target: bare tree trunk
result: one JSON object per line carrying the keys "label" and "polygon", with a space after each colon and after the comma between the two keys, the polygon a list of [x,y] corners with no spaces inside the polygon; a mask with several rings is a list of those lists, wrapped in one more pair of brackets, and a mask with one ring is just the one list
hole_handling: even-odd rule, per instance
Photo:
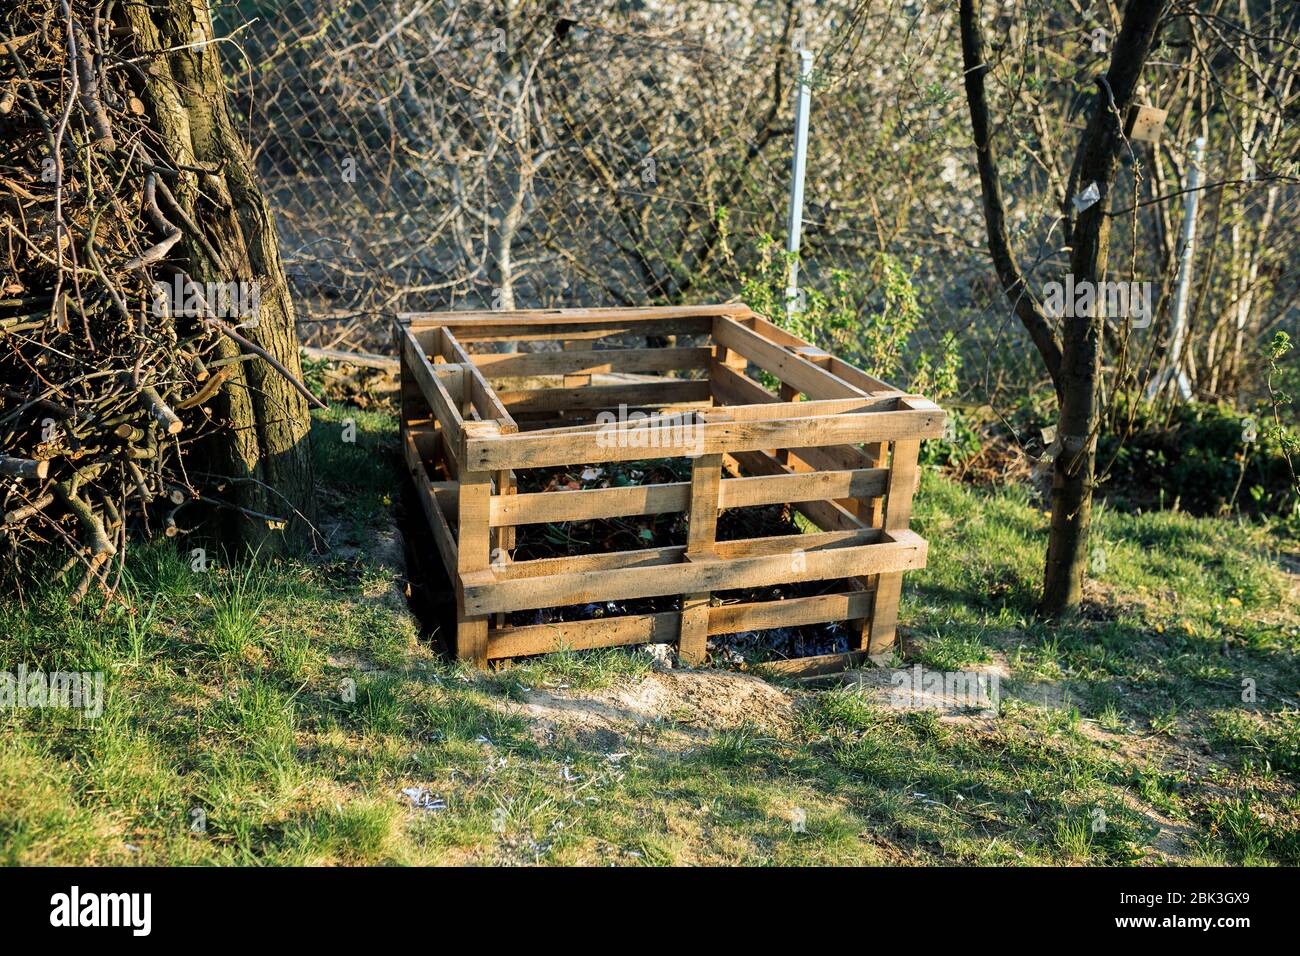
{"label": "bare tree trunk", "polygon": [[[1102,352],[1101,342],[1103,317],[1095,314],[1065,318],[1062,323],[1061,402],[1058,438],[1062,446],[1055,463],[1051,496],[1051,527],[1040,613],[1057,617],[1078,607],[1087,564],[1099,413],[1098,390]],[[1095,182],[1101,198],[1081,212],[1073,230],[1071,269],[1075,284],[1104,282],[1110,235],[1109,197],[1124,144],[1122,125],[1153,42],[1166,0],[1129,0],[1106,76],[1099,81],[1098,99],[1080,143],[1078,189]]]}
{"label": "bare tree trunk", "polygon": [[[255,180],[251,158],[232,121],[208,7],[185,0],[153,0],[149,4],[119,5],[119,14],[147,68],[137,72],[141,97],[158,138],[147,146],[160,164],[180,172],[168,180],[177,215],[193,224],[182,241],[188,277],[199,283],[254,282],[260,298],[258,317],[239,332],[279,361],[293,376],[301,378],[293,310],[279,254],[277,234],[270,210]],[[248,512],[287,518],[290,538],[301,538],[307,524],[312,485],[308,406],[302,395],[264,359],[235,363],[229,379],[211,403],[219,427],[205,448],[207,469],[227,478],[224,496],[244,512],[226,511],[219,531],[227,542],[274,549],[282,539],[269,521],[250,518]],[[224,357],[237,357],[241,346],[223,336]]]}
{"label": "bare tree trunk", "polygon": [[[990,115],[984,84],[988,70],[978,0],[961,0],[959,11],[966,93],[981,184],[990,254],[1002,288],[1037,349],[1054,384],[1060,407],[1058,434],[1060,449],[1055,460],[1051,498],[1052,519],[1040,612],[1051,618],[1069,612],[1079,604],[1087,561],[1099,412],[1099,379],[1102,351],[1102,319],[1096,314],[1063,319],[1059,337],[1018,267],[1008,231]],[[1069,210],[1074,193],[1095,182],[1101,197],[1066,228],[1072,239],[1071,269],[1076,285],[1104,280],[1109,239],[1108,199],[1123,142],[1121,121],[1129,105],[1156,32],[1166,0],[1129,0],[1106,77],[1100,78],[1097,103],[1084,133],[1074,165],[1065,207]]]}

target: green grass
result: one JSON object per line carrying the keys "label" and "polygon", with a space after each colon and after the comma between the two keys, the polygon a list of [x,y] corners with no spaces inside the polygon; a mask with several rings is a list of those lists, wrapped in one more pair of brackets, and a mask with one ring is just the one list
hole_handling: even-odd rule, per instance
{"label": "green grass", "polygon": [[[727,724],[682,711],[679,699],[649,717],[630,711],[640,691],[663,683],[646,654],[622,649],[551,655],[481,676],[437,658],[401,609],[380,598],[394,572],[369,562],[363,546],[396,497],[392,420],[338,407],[318,417],[314,438],[324,504],[342,517],[347,559],[220,562],[200,573],[166,543],[133,549],[121,603],[69,609],[67,584],[51,582],[26,606],[0,605],[0,667],[104,671],[108,698],[99,720],[54,710],[0,710],[0,862],[31,864],[796,864],[1137,864],[1163,861],[1263,865],[1300,864],[1300,729],[1295,700],[1300,614],[1264,531],[1225,520],[1099,512],[1095,531],[1107,556],[1079,620],[1050,628],[1031,614],[1041,571],[1046,519],[1022,491],[973,491],[928,473],[917,499],[916,528],[931,541],[929,569],[907,575],[903,606],[908,666],[1002,668],[1006,692],[999,715],[952,718],[891,708],[855,689],[785,688],[795,707],[786,721],[758,706]],[[544,698],[569,703],[574,720],[554,720],[533,706]],[[357,422],[356,443],[337,441],[347,417]],[[422,808],[401,792],[410,787],[439,802]]]}

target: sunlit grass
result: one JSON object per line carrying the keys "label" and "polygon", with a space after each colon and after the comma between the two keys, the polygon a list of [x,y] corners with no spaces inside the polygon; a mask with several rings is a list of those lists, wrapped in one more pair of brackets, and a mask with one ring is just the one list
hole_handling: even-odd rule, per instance
{"label": "sunlit grass", "polygon": [[[1180,863],[1300,864],[1296,713],[1284,695],[1297,685],[1298,618],[1260,532],[1231,522],[1174,515],[1097,515],[1106,557],[1080,620],[1049,628],[1031,614],[1042,563],[1045,519],[1021,490],[976,492],[928,475],[917,499],[917,527],[931,542],[929,568],[908,576],[901,619],[917,664],[940,670],[998,666],[1010,673],[999,716],[955,719],[889,707],[858,689],[783,686],[795,702],[791,724],[773,730],[758,712],[742,723],[716,727],[666,711],[649,720],[625,708],[620,696],[661,679],[644,651],[620,649],[546,655],[481,675],[437,658],[403,610],[379,600],[395,573],[365,559],[219,561],[203,572],[168,542],[133,549],[118,603],[69,608],[65,583],[51,582],[25,605],[0,606],[0,670],[18,666],[102,670],[109,692],[102,719],[46,710],[0,710],[0,863],[196,864],[560,863],[565,864],[1124,864],[1158,862],[1156,816],[1188,829]],[[318,419],[326,495],[357,498],[355,541],[364,541],[397,477],[386,457],[392,423],[380,416],[357,416],[360,454],[336,448],[343,409]],[[541,691],[548,700],[601,702],[589,723],[549,724],[531,708]]]}

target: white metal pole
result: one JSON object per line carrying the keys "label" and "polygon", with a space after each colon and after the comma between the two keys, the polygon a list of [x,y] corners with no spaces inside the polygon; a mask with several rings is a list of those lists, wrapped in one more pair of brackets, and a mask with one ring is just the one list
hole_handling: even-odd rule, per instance
{"label": "white metal pole", "polygon": [[1160,373],[1148,388],[1148,397],[1153,397],[1161,391],[1172,377],[1184,402],[1192,397],[1190,383],[1181,366],[1187,327],[1187,312],[1196,236],[1196,222],[1203,157],[1206,141],[1204,137],[1198,137],[1193,145],[1187,179],[1188,192],[1185,202],[1185,214],[1182,232],[1182,250],[1173,307],[1170,349]]}
{"label": "white metal pole", "polygon": [[799,268],[797,256],[800,249],[805,176],[807,160],[807,149],[813,52],[802,48],[799,52],[800,64],[796,91],[795,118],[795,141],[792,161],[786,248],[790,262],[786,292],[786,312],[789,317],[797,312]]}

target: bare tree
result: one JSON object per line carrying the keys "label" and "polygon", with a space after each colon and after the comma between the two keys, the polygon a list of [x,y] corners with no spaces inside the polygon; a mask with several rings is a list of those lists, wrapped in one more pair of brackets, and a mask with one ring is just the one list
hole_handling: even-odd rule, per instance
{"label": "bare tree", "polygon": [[[227,335],[220,344],[221,353],[237,368],[214,398],[215,413],[225,424],[208,440],[209,470],[227,480],[226,496],[244,512],[287,514],[301,534],[305,529],[300,518],[310,511],[312,481],[307,398],[293,381],[301,377],[293,308],[282,269],[274,220],[257,183],[249,153],[232,119],[208,6],[180,0],[156,0],[150,4],[119,7],[129,39],[129,52],[151,66],[140,74],[140,95],[150,122],[157,157],[179,171],[173,189],[180,217],[194,227],[182,231],[179,247],[189,278],[198,283],[256,282],[260,301],[256,324],[240,333],[243,343]],[[226,535],[260,547],[268,535],[267,523],[239,521],[237,510]],[[243,351],[263,355],[262,361],[235,362]]]}
{"label": "bare tree", "polygon": [[[973,130],[990,250],[1002,288],[1034,343],[1053,382],[1060,408],[1051,497],[1051,526],[1040,610],[1049,617],[1065,614],[1079,605],[1087,562],[1099,421],[1099,384],[1103,347],[1102,316],[1096,308],[1062,317],[1058,334],[1018,266],[1006,225],[1006,215],[984,79],[989,69],[978,0],[961,0],[960,15],[966,96]],[[1096,192],[1067,230],[1071,240],[1070,270],[1076,283],[1098,284],[1105,276],[1110,237],[1109,199],[1124,143],[1124,122],[1157,32],[1166,0],[1129,0],[1106,74],[1097,78],[1098,93],[1078,147],[1067,202],[1089,189]]]}

